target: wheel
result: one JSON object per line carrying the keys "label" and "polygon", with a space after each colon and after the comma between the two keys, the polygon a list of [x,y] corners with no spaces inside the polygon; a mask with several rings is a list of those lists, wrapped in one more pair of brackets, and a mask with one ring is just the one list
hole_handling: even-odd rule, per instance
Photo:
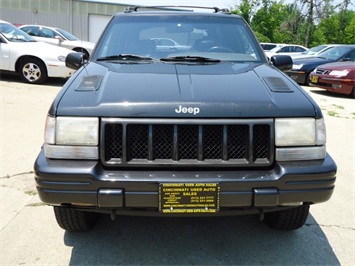
{"label": "wheel", "polygon": [[88,231],[96,225],[100,218],[100,214],[96,213],[86,212],[78,210],[72,208],[58,207],[54,207],[54,211],[57,223],[63,229],[68,231],[77,232],[81,232]]}
{"label": "wheel", "polygon": [[33,83],[37,84],[42,83],[48,78],[47,71],[47,70],[43,62],[36,58],[32,58],[28,57],[30,58],[25,58],[20,61],[18,72],[22,80],[29,83]]}
{"label": "wheel", "polygon": [[299,228],[303,226],[305,223],[308,216],[309,210],[309,205],[303,205],[298,207],[275,212],[265,213],[265,215],[264,222],[269,226],[274,229],[281,230],[294,230]]}
{"label": "wheel", "polygon": [[231,49],[226,47],[220,46],[215,46],[210,48],[206,51],[209,52],[226,52],[231,53],[234,51]]}
{"label": "wheel", "polygon": [[352,90],[351,97],[355,99],[355,85]]}

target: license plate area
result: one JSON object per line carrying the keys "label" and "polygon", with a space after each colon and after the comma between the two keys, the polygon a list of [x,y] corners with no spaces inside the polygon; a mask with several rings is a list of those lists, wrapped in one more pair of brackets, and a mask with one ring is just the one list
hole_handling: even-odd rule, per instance
{"label": "license plate area", "polygon": [[313,83],[317,83],[318,81],[318,76],[312,76],[311,79],[312,84]]}
{"label": "license plate area", "polygon": [[219,208],[220,198],[220,184],[216,183],[160,183],[159,186],[159,210],[164,213],[185,213],[189,214],[198,213],[214,213],[218,212]]}

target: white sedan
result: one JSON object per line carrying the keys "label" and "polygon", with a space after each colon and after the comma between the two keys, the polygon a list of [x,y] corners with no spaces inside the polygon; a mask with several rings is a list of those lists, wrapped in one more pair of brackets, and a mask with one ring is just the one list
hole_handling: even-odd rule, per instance
{"label": "white sedan", "polygon": [[74,71],[66,67],[65,62],[66,56],[73,51],[72,50],[47,44],[42,42],[38,42],[30,36],[10,23],[0,20],[0,67],[1,71],[17,72],[22,80],[29,83],[42,83],[49,77],[57,77],[66,78],[71,76]]}
{"label": "white sedan", "polygon": [[24,31],[38,41],[41,41],[50,44],[60,46],[79,52],[85,53],[90,56],[94,48],[95,44],[91,42],[82,41],[78,38],[70,33],[62,29],[40,25],[22,25],[18,27]]}
{"label": "white sedan", "polygon": [[270,58],[274,55],[288,55],[292,56],[293,55],[300,54],[308,50],[309,49],[305,47],[300,45],[290,44],[276,44],[278,45],[274,48],[268,51],[265,51],[266,56],[269,58]]}

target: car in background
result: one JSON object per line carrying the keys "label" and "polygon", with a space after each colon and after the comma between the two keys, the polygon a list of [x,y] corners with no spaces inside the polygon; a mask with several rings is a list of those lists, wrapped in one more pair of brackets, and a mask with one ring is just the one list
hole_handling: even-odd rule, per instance
{"label": "car in background", "polygon": [[308,50],[309,49],[305,47],[300,45],[290,44],[278,44],[276,47],[270,50],[265,52],[266,56],[270,59],[272,55],[293,55],[302,53]]}
{"label": "car in background", "polygon": [[320,65],[310,74],[310,85],[318,87],[334,93],[344,94],[355,98],[355,61],[347,61],[345,62],[338,62]]}
{"label": "car in background", "polygon": [[90,56],[94,48],[95,44],[91,42],[83,41],[78,38],[70,33],[62,29],[40,25],[23,25],[18,27],[37,40],[50,44],[64,47],[78,52],[82,52]]}
{"label": "car in background", "polygon": [[0,71],[17,72],[22,80],[29,83],[42,83],[47,80],[48,77],[58,77],[65,78],[70,77],[74,71],[66,67],[65,62],[66,56],[73,51],[72,50],[47,44],[46,43],[38,42],[26,33],[10,23],[5,21],[0,20]]}
{"label": "car in background", "polygon": [[293,65],[291,70],[284,71],[285,73],[295,80],[298,84],[309,85],[309,76],[312,71],[317,67],[323,64],[334,62],[349,61],[355,61],[355,45],[338,45],[321,53],[315,57],[300,59],[293,59]]}
{"label": "car in background", "polygon": [[320,45],[313,47],[306,51],[300,54],[292,54],[290,55],[292,59],[308,58],[317,56],[319,54],[325,51],[338,45],[340,44],[323,44],[325,45]]}
{"label": "car in background", "polygon": [[191,46],[187,45],[184,45],[180,44],[174,40],[169,38],[150,38],[155,42],[156,48],[156,49],[160,50],[177,51],[187,50],[191,49]]}
{"label": "car in background", "polygon": [[264,51],[268,51],[274,48],[279,44],[275,43],[267,43],[261,42],[260,44]]}

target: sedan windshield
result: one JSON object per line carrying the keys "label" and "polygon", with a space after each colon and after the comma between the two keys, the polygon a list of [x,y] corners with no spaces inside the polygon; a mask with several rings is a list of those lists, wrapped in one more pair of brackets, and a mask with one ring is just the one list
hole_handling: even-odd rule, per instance
{"label": "sedan windshield", "polygon": [[35,39],[34,39],[26,33],[13,25],[8,23],[0,23],[0,31],[7,40],[11,42],[36,42]]}
{"label": "sedan windshield", "polygon": [[166,63],[186,62],[193,63],[198,63],[221,61],[250,61],[257,62],[265,59],[256,39],[242,19],[220,18],[214,17],[212,21],[210,16],[171,15],[159,16],[138,14],[140,15],[120,16],[116,17],[114,22],[109,25],[98,44],[93,59],[109,58],[112,56],[126,54],[147,57],[154,59],[162,59]]}
{"label": "sedan windshield", "polygon": [[329,49],[317,55],[319,56],[316,57],[319,57],[331,60],[337,60],[345,55],[353,49],[354,48],[343,46],[338,46]]}
{"label": "sedan windshield", "polygon": [[56,30],[61,34],[68,40],[71,41],[75,41],[80,40],[77,37],[68,32],[58,28]]}

